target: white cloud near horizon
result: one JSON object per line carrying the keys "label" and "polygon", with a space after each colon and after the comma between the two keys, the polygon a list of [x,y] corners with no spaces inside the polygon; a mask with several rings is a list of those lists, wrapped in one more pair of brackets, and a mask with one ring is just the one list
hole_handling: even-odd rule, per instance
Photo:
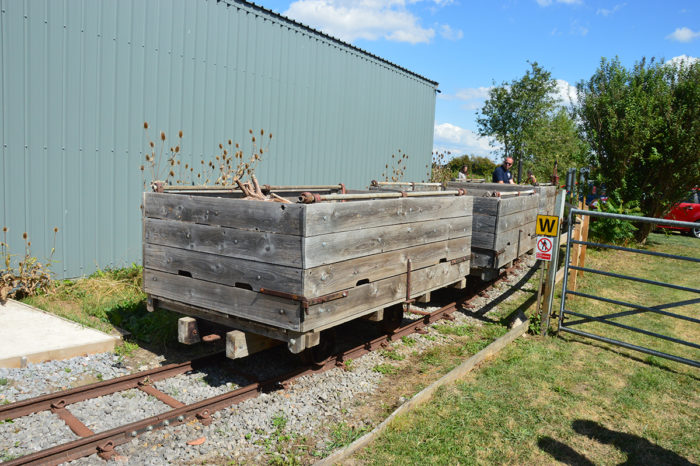
{"label": "white cloud near horizon", "polygon": [[495,148],[489,144],[489,139],[481,136],[470,130],[448,123],[436,124],[434,128],[434,150],[441,152],[451,152],[453,156],[458,156],[466,154],[471,154],[492,157],[492,153]]}
{"label": "white cloud near horizon", "polygon": [[[396,42],[406,42],[411,44],[430,43],[437,33],[433,27],[421,27],[420,18],[408,10],[408,5],[426,1],[438,8],[450,5],[454,0],[295,0],[283,14],[291,18],[319,29],[325,33],[350,43],[358,39],[373,40],[383,39]],[[440,25],[439,30],[441,37],[450,40],[459,40],[463,35],[462,30],[454,30],[448,25]]]}
{"label": "white cloud near horizon", "polygon": [[666,35],[666,39],[685,43],[690,42],[696,39],[700,38],[700,31],[694,31],[687,27],[681,27],[683,28],[678,28],[672,33],[667,36]]}
{"label": "white cloud near horizon", "polygon": [[577,100],[576,87],[565,80],[557,79],[555,84],[557,84],[556,89],[557,96],[561,101],[564,106],[568,107],[578,102]]}
{"label": "white cloud near horizon", "polygon": [[699,62],[700,62],[700,58],[696,57],[688,56],[684,54],[684,55],[677,56],[672,58],[672,59],[666,61],[666,63],[683,64],[693,64]]}

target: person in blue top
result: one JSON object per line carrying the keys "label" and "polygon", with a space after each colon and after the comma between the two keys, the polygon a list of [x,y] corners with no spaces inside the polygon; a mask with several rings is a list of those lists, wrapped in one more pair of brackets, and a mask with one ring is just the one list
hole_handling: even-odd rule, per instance
{"label": "person in blue top", "polygon": [[513,164],[513,159],[510,157],[506,157],[502,165],[498,166],[494,171],[492,177],[492,182],[496,183],[505,184],[514,184],[513,177],[510,171],[510,168]]}

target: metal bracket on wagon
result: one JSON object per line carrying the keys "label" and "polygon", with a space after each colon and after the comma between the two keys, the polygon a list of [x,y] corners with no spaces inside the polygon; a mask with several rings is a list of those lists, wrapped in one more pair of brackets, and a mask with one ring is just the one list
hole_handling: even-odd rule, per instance
{"label": "metal bracket on wagon", "polygon": [[335,292],[322,296],[314,298],[308,298],[299,295],[283,292],[262,288],[260,288],[260,293],[300,302],[300,303],[306,314],[309,314],[309,306],[323,303],[343,298],[348,296],[348,292],[346,291]]}

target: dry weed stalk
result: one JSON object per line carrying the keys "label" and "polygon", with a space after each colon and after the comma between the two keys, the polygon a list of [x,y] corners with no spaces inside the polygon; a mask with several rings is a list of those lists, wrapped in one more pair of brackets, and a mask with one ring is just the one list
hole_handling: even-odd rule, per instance
{"label": "dry weed stalk", "polygon": [[58,228],[54,227],[53,232],[53,245],[49,256],[44,262],[40,262],[37,258],[31,255],[31,242],[28,235],[25,231],[22,236],[25,243],[25,248],[23,260],[19,261],[16,268],[12,266],[12,257],[7,240],[8,227],[3,227],[3,240],[0,244],[0,250],[3,260],[4,268],[0,272],[0,302],[4,303],[9,298],[17,298],[34,295],[49,289],[52,285],[53,275],[50,269],[53,262],[52,258],[55,251],[55,244]]}
{"label": "dry weed stalk", "polygon": [[447,163],[447,162],[451,157],[451,151],[443,152],[436,151],[432,153],[432,163],[431,167],[425,166],[428,168],[427,177],[430,182],[438,182],[444,184],[450,181],[452,175]]}
{"label": "dry weed stalk", "polygon": [[384,181],[398,182],[402,180],[405,173],[408,156],[405,152],[404,154],[399,148],[398,153],[398,157],[395,153],[391,155],[391,166],[388,164],[385,165],[385,170],[381,176]]}
{"label": "dry weed stalk", "polygon": [[[236,185],[238,181],[253,176],[258,163],[262,160],[263,154],[267,152],[272,138],[272,134],[267,134],[266,145],[261,145],[266,135],[264,130],[260,130],[260,146],[252,129],[248,131],[251,136],[252,151],[250,157],[246,158],[239,144],[229,139],[226,144],[218,143],[219,154],[209,161],[203,159],[197,164],[182,163],[180,159],[183,133],[181,129],[178,134],[178,144],[170,148],[169,153],[165,150],[167,138],[165,132],[160,132],[160,147],[151,139],[149,143],[149,148],[145,156],[146,163],[140,167],[143,172],[148,167],[151,173],[152,184],[158,181],[171,185],[207,185],[211,183],[215,185],[228,186]],[[145,121],[143,126],[148,138],[149,124]]]}

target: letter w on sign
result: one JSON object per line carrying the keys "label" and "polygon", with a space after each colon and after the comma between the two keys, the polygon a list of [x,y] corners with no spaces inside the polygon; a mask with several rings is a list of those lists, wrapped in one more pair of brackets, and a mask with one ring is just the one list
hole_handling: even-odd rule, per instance
{"label": "letter w on sign", "polygon": [[539,236],[556,236],[559,229],[559,221],[558,217],[554,216],[538,215],[536,225],[536,234]]}

